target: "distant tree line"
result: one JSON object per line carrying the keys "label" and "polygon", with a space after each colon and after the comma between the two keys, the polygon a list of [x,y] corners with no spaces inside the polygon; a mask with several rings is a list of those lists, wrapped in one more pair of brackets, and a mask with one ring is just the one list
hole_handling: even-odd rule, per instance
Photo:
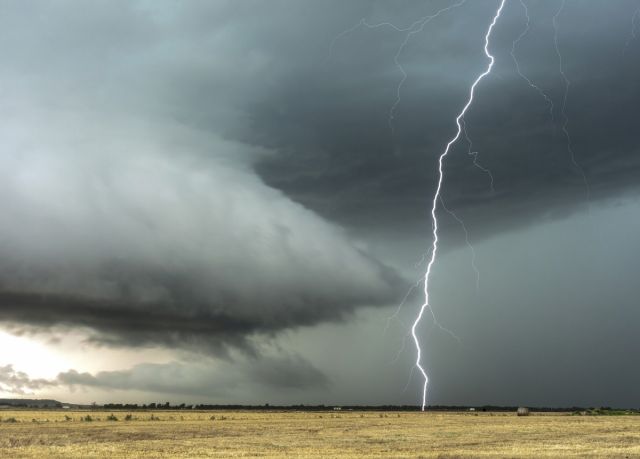
{"label": "distant tree line", "polygon": [[[402,412],[419,411],[421,407],[413,405],[307,405],[303,404],[293,405],[272,405],[268,404],[260,405],[225,404],[190,404],[182,403],[173,405],[168,402],[163,403],[131,404],[110,403],[102,405],[102,408],[109,410],[214,410],[229,411],[240,410],[303,411],[328,411],[338,409],[344,411],[395,411]],[[473,406],[459,406],[438,405],[426,407],[428,411],[437,411],[460,412],[472,410],[479,412],[515,412],[519,406],[499,406],[495,405]],[[597,412],[602,413],[624,411],[631,413],[640,414],[640,409],[616,409],[609,407],[590,408],[578,407],[529,407],[530,411],[541,412]]]}
{"label": "distant tree line", "polygon": [[[0,408],[60,409],[65,408],[118,410],[130,411],[135,410],[240,410],[305,411],[328,411],[332,410],[355,411],[395,411],[402,412],[419,411],[421,407],[414,405],[310,405],[305,404],[287,405],[272,405],[268,403],[260,405],[222,404],[198,404],[188,403],[172,404],[168,402],[157,402],[145,404],[129,403],[109,403],[101,405],[94,402],[89,405],[84,405],[60,402],[56,400],[44,399],[6,399],[0,399]],[[640,414],[640,409],[601,407],[527,407],[533,412],[565,412],[583,414],[596,414],[600,415],[613,414]],[[464,411],[487,412],[514,412],[520,407],[516,406],[499,406],[495,405],[469,406],[436,405],[427,407],[427,411],[439,411],[460,412]]]}

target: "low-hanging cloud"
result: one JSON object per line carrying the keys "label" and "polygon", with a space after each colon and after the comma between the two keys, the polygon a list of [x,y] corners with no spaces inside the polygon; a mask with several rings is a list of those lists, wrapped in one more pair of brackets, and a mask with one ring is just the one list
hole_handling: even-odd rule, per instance
{"label": "low-hanging cloud", "polygon": [[97,389],[109,391],[140,391],[177,396],[184,395],[203,398],[209,400],[219,397],[226,398],[232,397],[240,390],[263,395],[282,390],[297,391],[326,387],[331,382],[323,373],[306,360],[297,355],[286,354],[278,356],[262,356],[258,359],[239,359],[232,362],[225,360],[206,360],[181,362],[175,361],[164,363],[141,363],[127,369],[120,370],[100,371],[95,373],[83,372],[73,369],[61,372],[54,378],[31,378],[25,373],[15,369],[13,365],[0,366],[0,391],[20,395],[32,394],[38,391],[65,387],[72,390],[81,389]]}
{"label": "low-hanging cloud", "polygon": [[278,357],[264,357],[243,361],[237,361],[232,364],[223,361],[217,362],[172,362],[160,364],[144,363],[125,370],[103,371],[94,374],[72,370],[62,372],[53,380],[46,383],[61,386],[68,386],[72,388],[96,388],[110,390],[136,390],[167,394],[197,396],[209,398],[222,397],[230,397],[242,384],[244,391],[248,388],[263,393],[273,390],[303,390],[326,386],[330,382],[326,376],[307,361],[297,356],[285,355]]}
{"label": "low-hanging cloud", "polygon": [[0,392],[11,393],[23,395],[42,388],[56,385],[56,383],[45,379],[37,379],[29,377],[29,375],[24,372],[15,369],[12,364],[8,364],[0,367]]}
{"label": "low-hanging cloud", "polygon": [[342,231],[262,182],[251,170],[251,155],[265,154],[234,143],[208,138],[205,146],[192,139],[198,136],[171,126],[147,125],[137,129],[100,118],[101,126],[73,117],[48,120],[46,110],[38,116],[17,116],[0,128],[0,138],[5,140],[0,148],[0,187],[5,204],[0,225],[0,320],[41,327],[53,325],[81,326],[96,332],[94,339],[112,344],[138,344],[203,345],[220,350],[229,344],[246,345],[246,337],[254,333],[272,333],[291,327],[342,318],[358,306],[387,304],[394,300],[399,281],[393,271],[371,257]]}

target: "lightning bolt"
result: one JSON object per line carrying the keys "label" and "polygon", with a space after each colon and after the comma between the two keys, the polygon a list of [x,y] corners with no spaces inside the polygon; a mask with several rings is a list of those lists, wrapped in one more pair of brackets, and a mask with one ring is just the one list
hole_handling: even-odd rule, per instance
{"label": "lightning bolt", "polygon": [[516,53],[516,49],[521,40],[527,35],[530,29],[530,18],[527,7],[524,0],[520,0],[520,3],[523,8],[526,19],[526,25],[524,29],[517,38],[513,41],[511,51],[510,53],[514,63],[517,72],[520,77],[527,82],[528,85],[539,93],[545,100],[548,106],[551,119],[553,122],[554,116],[554,104],[551,98],[538,86],[534,83],[526,76],[522,72],[518,61],[515,54]]}
{"label": "lightning bolt", "polygon": [[558,41],[558,19],[564,8],[566,0],[562,0],[560,7],[553,17],[552,21],[554,32],[554,46],[558,59],[559,71],[564,83],[564,92],[561,107],[562,123],[561,128],[564,134],[571,162],[582,178],[585,188],[586,198],[590,213],[591,208],[590,201],[590,187],[584,170],[576,160],[572,145],[572,140],[568,128],[569,120],[566,111],[566,107],[571,83],[564,71],[563,60]]}
{"label": "lightning bolt", "polygon": [[486,70],[477,77],[470,88],[468,100],[456,118],[457,130],[455,136],[447,143],[445,148],[438,158],[438,178],[436,190],[433,197],[431,210],[433,239],[431,249],[431,254],[424,277],[424,301],[411,328],[411,332],[417,351],[415,366],[419,369],[424,381],[423,385],[421,411],[425,410],[427,394],[427,388],[429,380],[427,373],[421,362],[422,356],[422,351],[416,330],[421,321],[424,314],[427,310],[434,316],[429,297],[429,282],[432,270],[436,257],[438,245],[438,222],[436,212],[444,177],[443,168],[443,163],[451,148],[461,136],[463,129],[463,118],[473,102],[475,90],[480,81],[491,72],[495,61],[494,57],[489,51],[489,44],[492,31],[498,20],[505,4],[506,0],[501,0],[484,37],[484,52],[489,60]]}

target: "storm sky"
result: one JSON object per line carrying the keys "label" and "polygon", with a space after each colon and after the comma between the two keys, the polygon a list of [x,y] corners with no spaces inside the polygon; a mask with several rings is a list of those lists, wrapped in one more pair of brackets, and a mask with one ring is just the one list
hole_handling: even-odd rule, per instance
{"label": "storm sky", "polygon": [[[0,396],[55,397],[66,401],[330,404],[418,404],[422,383],[413,367],[415,351],[407,334],[422,300],[420,281],[431,236],[430,206],[437,179],[437,158],[456,131],[455,118],[466,101],[471,83],[487,66],[483,40],[498,0],[308,1],[75,1],[53,2],[0,0],[0,343]],[[491,38],[490,49],[496,60],[492,73],[482,80],[465,119],[466,132],[447,156],[440,211],[441,248],[430,285],[434,315],[419,327],[429,381],[429,404],[521,404],[543,406],[640,406],[638,351],[640,247],[640,117],[640,1],[560,1],[508,0]],[[416,30],[411,24],[449,6],[454,6]]]}

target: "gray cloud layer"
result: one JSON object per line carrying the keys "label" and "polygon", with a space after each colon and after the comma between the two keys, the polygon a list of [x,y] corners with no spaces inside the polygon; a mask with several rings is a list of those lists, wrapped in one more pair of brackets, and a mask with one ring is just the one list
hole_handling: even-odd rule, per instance
{"label": "gray cloud layer", "polygon": [[[125,345],[158,343],[175,345],[210,342],[209,350],[228,344],[246,345],[246,336],[342,318],[361,305],[387,305],[395,300],[401,282],[393,270],[377,261],[343,231],[266,184],[253,172],[253,163],[273,152],[237,141],[223,141],[219,132],[204,129],[192,120],[180,120],[180,105],[170,107],[175,97],[189,98],[192,77],[232,80],[237,74],[226,75],[234,63],[215,64],[227,53],[214,33],[210,37],[221,56],[205,57],[207,31],[195,29],[183,38],[184,21],[196,21],[189,9],[164,17],[163,11],[128,3],[71,4],[57,7],[35,2],[6,5],[0,50],[7,64],[0,73],[7,91],[0,109],[0,189],[5,203],[0,228],[0,320],[42,326],[57,324],[93,328],[102,342]],[[232,120],[230,101],[219,99],[209,109]],[[210,14],[233,12],[234,7],[221,4],[211,8]],[[35,30],[15,25],[36,20]],[[189,108],[190,117],[199,110]]]}
{"label": "gray cloud layer", "polygon": [[[71,133],[68,119],[50,123],[50,130],[30,125],[24,118],[16,117],[3,130],[3,138],[11,140],[3,145],[2,190],[7,203],[0,226],[2,264],[0,274],[3,320],[43,325],[58,324],[87,326],[112,337],[110,343],[122,339],[128,344],[159,342],[176,345],[193,335],[200,341],[241,340],[247,333],[276,331],[289,327],[340,318],[359,305],[381,305],[393,301],[399,281],[393,271],[371,258],[341,231],[263,183],[228,152],[236,146],[222,142],[208,143],[208,158],[166,146],[177,137],[162,138],[161,132],[153,132],[154,140],[123,138],[122,133],[100,125],[95,140]],[[104,142],[110,133],[119,138]],[[75,128],[85,127],[76,118]]]}
{"label": "gray cloud layer", "polygon": [[173,362],[166,364],[141,364],[127,370],[111,371],[103,371],[93,375],[85,372],[81,373],[74,370],[60,373],[55,380],[48,383],[62,386],[106,389],[111,390],[134,390],[175,395],[187,395],[210,399],[214,397],[229,397],[237,391],[239,384],[245,390],[251,389],[261,394],[274,390],[279,391],[307,389],[328,385],[328,379],[308,362],[298,357],[285,356],[276,358],[265,357],[247,362],[237,362],[233,365],[208,363],[202,364]]}
{"label": "gray cloud layer", "polygon": [[280,391],[294,391],[298,394],[301,390],[326,387],[329,383],[327,377],[307,361],[298,356],[285,354],[281,356],[263,356],[259,359],[239,360],[234,362],[205,360],[197,362],[173,362],[161,364],[143,363],[126,370],[102,371],[95,374],[73,370],[62,372],[52,379],[30,378],[26,373],[15,370],[12,365],[0,366],[0,391],[23,395],[36,391],[67,387],[71,389],[90,389],[150,392],[156,394],[165,394],[174,398],[181,395],[203,399],[219,399],[237,397],[239,391],[252,392],[253,399],[257,400],[266,394],[276,394]]}

